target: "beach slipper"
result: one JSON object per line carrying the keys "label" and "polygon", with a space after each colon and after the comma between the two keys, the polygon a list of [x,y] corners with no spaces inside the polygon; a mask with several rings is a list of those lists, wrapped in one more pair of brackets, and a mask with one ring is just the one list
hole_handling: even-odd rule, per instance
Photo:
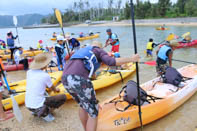
{"label": "beach slipper", "polygon": [[0,122],[5,121],[9,119],[14,117],[14,114],[10,112],[11,113],[6,113],[6,118],[2,118],[1,117]]}
{"label": "beach slipper", "polygon": [[14,112],[11,110],[5,111],[6,114],[9,114]]}

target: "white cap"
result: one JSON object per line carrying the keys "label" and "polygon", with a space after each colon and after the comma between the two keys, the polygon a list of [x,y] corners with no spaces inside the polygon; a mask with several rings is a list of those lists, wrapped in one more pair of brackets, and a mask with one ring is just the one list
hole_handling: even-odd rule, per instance
{"label": "white cap", "polygon": [[13,31],[10,30],[6,33],[11,33]]}
{"label": "white cap", "polygon": [[57,35],[57,41],[58,41],[62,40],[63,42],[64,38],[64,37],[59,35],[58,37]]}
{"label": "white cap", "polygon": [[66,39],[70,39],[70,34],[68,33],[65,35]]}

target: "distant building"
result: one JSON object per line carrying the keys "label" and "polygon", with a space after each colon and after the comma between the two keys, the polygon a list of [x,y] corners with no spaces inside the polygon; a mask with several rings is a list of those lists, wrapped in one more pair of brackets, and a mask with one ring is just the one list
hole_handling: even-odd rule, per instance
{"label": "distant building", "polygon": [[119,16],[113,16],[112,20],[115,21],[119,21]]}

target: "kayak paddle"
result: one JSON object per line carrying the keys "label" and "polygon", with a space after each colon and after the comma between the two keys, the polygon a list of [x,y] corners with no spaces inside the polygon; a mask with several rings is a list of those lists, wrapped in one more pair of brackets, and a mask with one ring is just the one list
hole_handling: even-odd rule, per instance
{"label": "kayak paddle", "polygon": [[185,61],[174,59],[171,60],[176,61],[186,63],[193,64],[197,64],[197,63]]}
{"label": "kayak paddle", "polygon": [[17,35],[18,37],[18,42],[20,46],[19,34],[18,36],[17,22],[18,24],[17,17],[15,16],[13,16],[13,22],[15,26]]}
{"label": "kayak paddle", "polygon": [[[137,105],[138,103],[138,111],[140,123],[141,129],[141,131],[143,130],[142,115],[140,101],[141,101],[140,90],[140,86],[139,73],[138,62],[136,62],[136,74],[137,84],[138,100]],[[134,16],[135,18],[135,14],[133,0],[130,0],[131,14],[132,27],[133,31],[134,48],[135,55],[136,53],[137,55],[137,46],[136,35],[135,24],[135,20]]]}
{"label": "kayak paddle", "polygon": [[[146,64],[151,66],[155,66],[156,65],[156,61],[149,61],[145,62],[138,62],[141,64]],[[197,64],[197,63],[185,61],[181,60],[173,59],[171,60],[176,61],[186,63],[193,64]]]}
{"label": "kayak paddle", "polygon": [[[60,26],[64,37],[65,39],[65,35],[63,27],[62,17],[61,12],[57,9],[55,7],[54,12],[55,10],[55,14]],[[69,56],[70,54],[69,49],[66,41],[66,46]]]}
{"label": "kayak paddle", "polygon": [[144,64],[152,66],[155,66],[156,65],[156,61],[149,61],[145,62],[139,62],[140,64]]}
{"label": "kayak paddle", "polygon": [[192,33],[188,32],[187,32],[185,33],[180,37],[184,38]]}
{"label": "kayak paddle", "polygon": [[13,109],[14,114],[17,120],[20,122],[22,121],[23,117],[17,102],[16,101],[13,95],[14,93],[15,92],[11,90],[7,81],[6,77],[4,73],[4,71],[0,63],[0,69],[3,76],[3,78],[9,92],[10,95],[11,93],[11,97]]}

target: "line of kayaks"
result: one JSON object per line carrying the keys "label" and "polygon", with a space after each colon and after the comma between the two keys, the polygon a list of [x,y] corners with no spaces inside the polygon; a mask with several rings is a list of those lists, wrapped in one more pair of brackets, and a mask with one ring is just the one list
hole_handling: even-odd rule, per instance
{"label": "line of kayaks", "polygon": [[[100,37],[99,36],[99,34],[95,34],[90,36],[78,37],[77,39],[78,41],[82,41],[92,39]],[[52,38],[49,40],[56,41],[56,38]]]}
{"label": "line of kayaks", "polygon": [[[181,84],[184,86],[177,91],[177,87],[170,84],[162,83],[160,82],[160,78],[156,78],[145,83],[140,86],[150,95],[161,98],[154,101],[150,101],[150,104],[147,103],[141,106],[142,112],[142,120],[144,125],[154,121],[165,116],[177,108],[190,98],[197,90],[197,65],[188,65],[178,70],[184,77],[193,78],[193,79],[187,81]],[[98,122],[98,126],[97,130],[101,131],[105,131],[109,130],[118,131],[128,130],[136,128],[140,126],[140,123],[138,113],[138,106],[133,105],[123,112],[117,111],[116,108],[118,105],[118,108],[123,108],[127,106],[127,103],[125,102],[118,103],[115,107],[115,103],[105,104],[114,99],[120,97],[117,95],[101,103],[102,109],[99,113]],[[117,82],[121,81],[121,77],[118,73],[114,74],[110,74],[109,72],[102,71],[99,75],[96,80],[93,81],[94,86],[95,90],[103,88],[108,87]],[[25,91],[26,87],[26,80],[21,81],[10,84],[12,90],[21,91]],[[130,63],[127,70],[120,71],[123,79],[124,79],[130,75],[135,71],[135,65]],[[55,72],[50,74],[55,85],[61,80],[62,72]],[[56,87],[60,89],[60,93],[56,93],[52,92],[49,93],[51,96],[59,94],[66,94],[69,100],[72,97],[67,93],[62,84]],[[18,104],[23,104],[25,99],[25,92],[19,93],[14,96]],[[3,105],[6,110],[12,108],[11,97],[2,100]]]}
{"label": "line of kayaks", "polygon": [[[107,87],[120,81],[121,81],[121,77],[119,73],[112,74],[106,71],[102,71],[98,76],[97,79],[92,81],[95,89],[96,90]],[[24,80],[10,84],[12,90],[21,91],[25,91],[26,89],[26,80]],[[124,79],[130,75],[135,72],[135,68],[136,68],[135,64],[130,63],[129,65],[128,63],[128,69],[120,71],[122,76],[122,79]],[[56,85],[61,80],[62,72],[57,71],[59,72],[50,73],[50,75],[52,78],[53,83]],[[67,99],[71,99],[71,97],[67,92],[61,83],[60,85],[56,87],[60,89],[60,91],[59,93],[49,92],[49,93],[51,96],[59,94],[66,94],[67,98]],[[25,100],[25,92],[21,93],[18,93],[14,96],[16,100],[19,105],[23,104]],[[11,98],[9,96],[8,98],[3,100],[3,105],[6,110],[12,108]]]}

